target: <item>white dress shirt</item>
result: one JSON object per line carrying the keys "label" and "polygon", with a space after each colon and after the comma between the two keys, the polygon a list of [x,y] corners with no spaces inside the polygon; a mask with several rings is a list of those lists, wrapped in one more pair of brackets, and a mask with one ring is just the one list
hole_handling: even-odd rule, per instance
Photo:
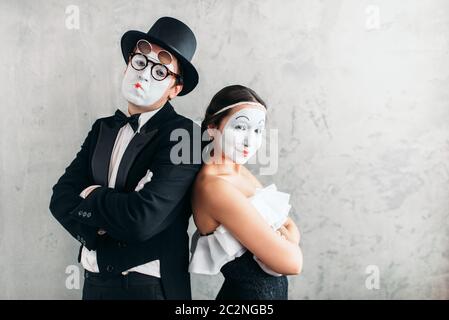
{"label": "white dress shirt", "polygon": [[[117,135],[110,160],[108,180],[108,187],[114,188],[116,180],[118,168],[124,153],[128,145],[134,136],[149,119],[161,109],[161,108],[155,110],[141,113],[138,120],[138,128],[135,133],[129,123],[127,124],[120,129]],[[99,273],[96,251],[94,250],[89,250],[83,246],[81,256],[81,264],[87,271]],[[132,271],[153,276],[160,278],[160,260],[154,260],[147,263],[132,268],[126,271],[122,272],[122,275]],[[148,171],[136,188],[136,191],[140,190],[143,186],[144,183],[148,182],[151,178],[152,173]],[[81,192],[80,196],[85,198],[88,191],[96,188],[99,185],[94,185],[88,187]],[[130,116],[129,112],[125,112],[126,115]]]}

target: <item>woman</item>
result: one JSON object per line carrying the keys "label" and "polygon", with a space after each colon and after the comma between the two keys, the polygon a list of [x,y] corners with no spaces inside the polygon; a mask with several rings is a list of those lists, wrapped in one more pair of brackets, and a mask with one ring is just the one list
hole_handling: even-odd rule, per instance
{"label": "woman", "polygon": [[213,141],[207,146],[212,148],[211,157],[206,160],[195,181],[192,194],[192,208],[197,229],[192,240],[192,255],[189,268],[191,273],[215,274],[221,271],[226,279],[215,299],[288,299],[288,282],[286,276],[300,274],[302,267],[302,254],[299,246],[300,234],[295,224],[287,215],[290,208],[287,194],[277,191],[274,184],[264,188],[255,176],[243,165],[260,147],[265,124],[266,106],[262,99],[251,89],[238,85],[225,87],[215,95],[208,106],[202,125],[202,130],[207,132]]}

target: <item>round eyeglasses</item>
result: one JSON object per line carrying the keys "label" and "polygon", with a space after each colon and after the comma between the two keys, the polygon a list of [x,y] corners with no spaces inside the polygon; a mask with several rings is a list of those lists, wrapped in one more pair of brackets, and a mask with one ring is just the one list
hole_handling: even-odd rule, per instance
{"label": "round eyeglasses", "polygon": [[[146,40],[142,39],[137,42],[136,48],[140,51],[139,52],[145,55],[149,55],[153,51],[153,47],[151,43]],[[174,60],[172,54],[169,52],[165,50],[160,50],[157,55],[157,58],[161,64],[168,65]]]}
{"label": "round eyeglasses", "polygon": [[170,75],[174,76],[178,83],[182,83],[182,79],[181,75],[175,73],[169,70],[166,64],[170,64],[173,60],[172,56],[168,51],[162,50],[158,52],[158,58],[161,63],[156,62],[149,59],[146,55],[152,52],[152,46],[148,41],[144,40],[139,40],[137,44],[137,49],[140,51],[131,53],[129,58],[131,65],[134,69],[139,71],[144,70],[151,62],[151,74],[154,79],[158,81],[162,81]]}

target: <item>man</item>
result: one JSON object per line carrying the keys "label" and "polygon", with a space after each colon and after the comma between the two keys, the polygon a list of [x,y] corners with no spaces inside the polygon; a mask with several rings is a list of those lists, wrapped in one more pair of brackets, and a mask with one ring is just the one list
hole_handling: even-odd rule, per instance
{"label": "man", "polygon": [[188,271],[189,256],[187,231],[190,214],[190,188],[200,167],[200,162],[195,160],[194,143],[189,143],[189,148],[180,150],[187,153],[188,160],[181,163],[173,161],[172,149],[180,142],[170,136],[174,130],[184,130],[193,139],[197,124],[175,112],[169,101],[175,97],[187,94],[194,89],[198,82],[198,73],[190,62],[196,49],[196,39],[189,27],[175,18],[163,17],[158,20],[147,33],[136,31],[127,31],[121,38],[121,49],[127,66],[122,84],[122,92],[128,103],[128,116],[118,109],[114,116],[98,119],[93,125],[79,152],[54,186],[50,204],[50,211],[69,233],[81,243],[78,259],[86,270],[82,299],[191,299],[190,278]]}

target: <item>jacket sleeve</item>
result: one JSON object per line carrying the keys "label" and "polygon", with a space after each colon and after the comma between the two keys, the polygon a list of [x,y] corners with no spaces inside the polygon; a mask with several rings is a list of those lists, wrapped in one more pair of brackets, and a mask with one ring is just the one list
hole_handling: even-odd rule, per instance
{"label": "jacket sleeve", "polygon": [[[126,192],[119,192],[109,187],[99,187],[92,191],[71,213],[76,219],[93,227],[98,227],[107,231],[110,236],[116,239],[129,242],[145,242],[167,228],[176,217],[176,208],[183,200],[188,193],[195,178],[201,166],[201,163],[193,163],[191,156],[186,163],[175,164],[169,159],[172,148],[179,142],[169,141],[169,137],[164,137],[159,144],[157,152],[150,166],[153,176],[150,182],[146,183],[140,191]],[[191,155],[191,142],[188,147]],[[181,152],[185,152],[187,148],[183,148]]]}
{"label": "jacket sleeve", "polygon": [[93,135],[99,124],[98,119],[93,125],[85,140],[75,158],[65,170],[64,174],[60,177],[56,184],[52,188],[53,192],[50,201],[49,208],[52,214],[56,219],[70,234],[87,248],[90,250],[96,249],[97,232],[97,228],[90,226],[75,219],[69,213],[81,203],[83,199],[79,194],[83,189],[92,184],[89,178],[89,150],[92,143]]}

